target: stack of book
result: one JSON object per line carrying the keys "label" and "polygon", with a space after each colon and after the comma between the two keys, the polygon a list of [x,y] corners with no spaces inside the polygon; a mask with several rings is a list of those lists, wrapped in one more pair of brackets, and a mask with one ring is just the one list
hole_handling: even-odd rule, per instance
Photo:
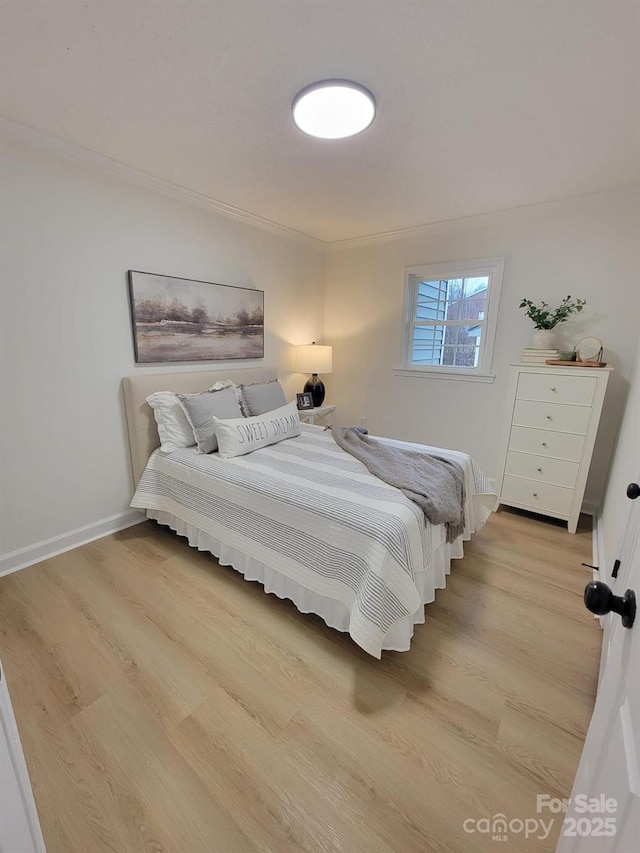
{"label": "stack of book", "polygon": [[559,351],[556,349],[547,349],[525,348],[524,347],[522,355],[522,362],[530,364],[545,364],[547,360],[554,360],[558,359]]}

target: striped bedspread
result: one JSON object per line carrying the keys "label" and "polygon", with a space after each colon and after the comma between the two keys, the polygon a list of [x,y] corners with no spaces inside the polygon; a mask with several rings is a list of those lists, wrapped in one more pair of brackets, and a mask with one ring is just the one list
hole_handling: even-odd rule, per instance
{"label": "striped bedspread", "polygon": [[[425,523],[423,512],[396,488],[372,476],[362,464],[337,446],[330,433],[319,427],[301,424],[302,435],[227,461],[215,454],[201,455],[191,448],[167,454],[153,452],[130,505],[135,508],[164,511],[235,548],[320,595],[343,602],[350,614],[349,635],[367,652],[380,658],[383,639],[394,623],[423,606],[414,581],[418,572],[428,571],[434,549],[444,542],[444,528]],[[485,477],[468,454],[437,450],[464,466],[468,505],[475,500],[463,539],[483,525],[494,502],[493,482]],[[435,449],[411,444],[427,453]]]}

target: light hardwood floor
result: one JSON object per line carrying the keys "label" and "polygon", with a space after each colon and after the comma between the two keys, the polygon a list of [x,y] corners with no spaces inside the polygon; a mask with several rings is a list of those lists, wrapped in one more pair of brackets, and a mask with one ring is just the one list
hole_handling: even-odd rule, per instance
{"label": "light hardwood floor", "polygon": [[507,844],[493,842],[490,835],[464,832],[463,822],[504,814],[509,819],[535,818],[537,793],[568,797],[594,701],[601,635],[580,597],[589,574],[579,563],[592,561],[589,528],[573,536],[554,524],[505,511],[493,516],[453,568],[447,587],[427,609],[427,623],[418,627],[410,653],[384,653],[381,663],[364,654],[346,637],[279,600],[149,522],[0,579],[0,648],[49,853],[168,851],[174,853],[325,851],[400,853],[554,850],[560,829],[559,818],[546,842],[511,833]]}

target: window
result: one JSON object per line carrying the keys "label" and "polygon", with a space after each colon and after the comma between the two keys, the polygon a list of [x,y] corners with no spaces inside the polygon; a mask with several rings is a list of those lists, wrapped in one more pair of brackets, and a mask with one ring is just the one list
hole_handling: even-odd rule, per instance
{"label": "window", "polygon": [[477,261],[410,267],[406,271],[406,309],[403,368],[396,372],[402,374],[440,376],[493,381],[490,372],[504,259],[497,258]]}

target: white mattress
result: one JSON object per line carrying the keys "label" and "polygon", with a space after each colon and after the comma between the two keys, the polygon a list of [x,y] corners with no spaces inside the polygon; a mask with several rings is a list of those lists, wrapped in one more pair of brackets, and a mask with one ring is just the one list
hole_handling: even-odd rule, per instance
{"label": "white mattress", "polygon": [[451,559],[463,556],[462,542],[483,526],[495,503],[494,486],[467,454],[412,444],[408,447],[449,457],[464,467],[467,497],[464,534],[447,546],[444,527],[426,523],[422,511],[398,490],[372,476],[361,463],[339,448],[324,428],[302,424],[302,435],[240,457],[223,461],[217,454],[201,455],[191,448],[164,455],[158,450],[150,458],[131,505],[187,537],[191,545],[215,554],[223,565],[231,565],[248,579],[260,581],[267,591],[292,600],[301,611],[317,613],[333,628],[345,631],[367,652],[379,658],[383,649],[408,650],[415,623],[424,621],[424,603],[434,600],[436,588],[444,587]]}

